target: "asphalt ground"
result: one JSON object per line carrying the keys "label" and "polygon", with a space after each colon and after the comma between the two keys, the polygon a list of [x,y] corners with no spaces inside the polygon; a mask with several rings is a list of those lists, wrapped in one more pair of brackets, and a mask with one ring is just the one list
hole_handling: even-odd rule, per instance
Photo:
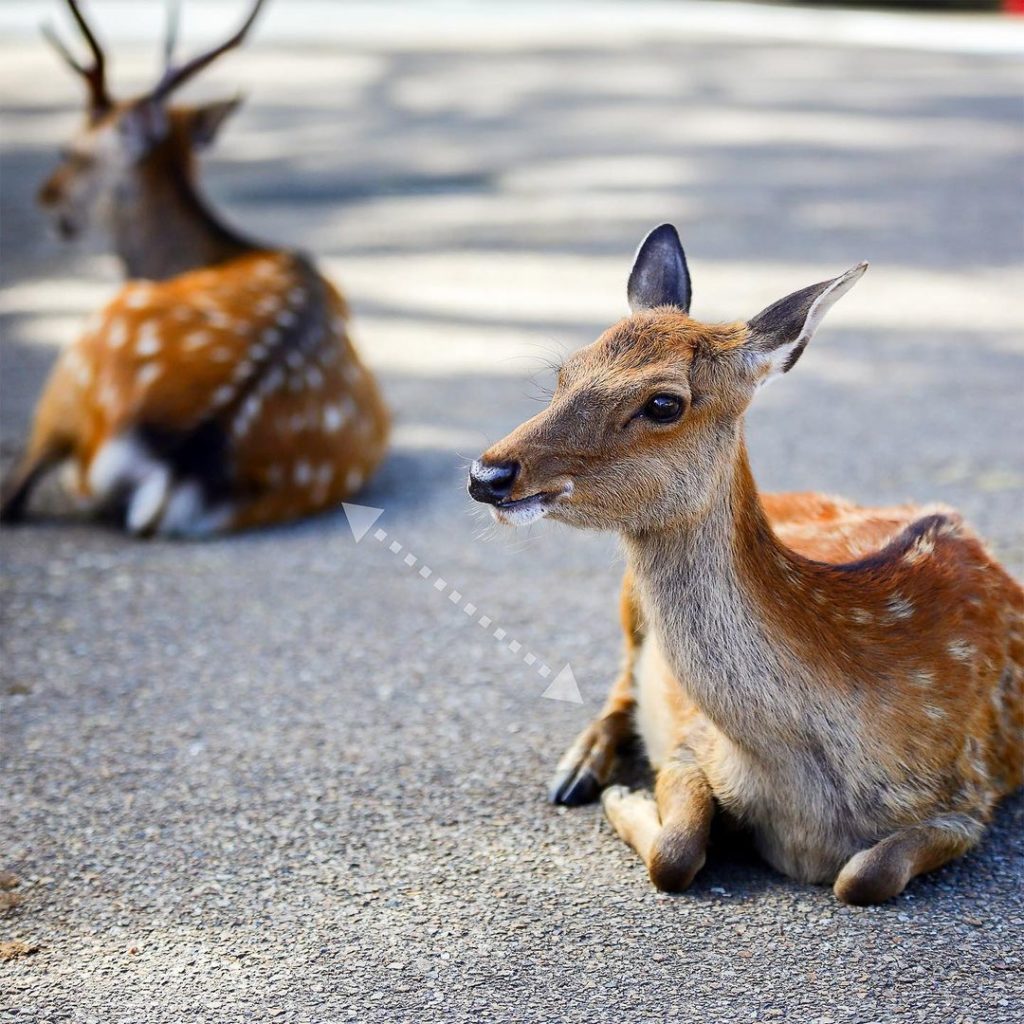
{"label": "asphalt ground", "polygon": [[[268,31],[197,86],[194,96],[245,88],[251,99],[207,163],[205,180],[219,203],[250,231],[313,251],[353,302],[360,348],[380,376],[398,425],[392,454],[358,501],[385,510],[376,525],[420,560],[412,570],[370,534],[357,545],[342,514],[208,543],[137,542],[70,516],[52,491],[36,524],[2,533],[2,866],[18,880],[1,900],[0,938],[37,949],[0,964],[0,1021],[751,1021],[1018,1024],[1024,1017],[1024,799],[1006,800],[982,847],[879,908],[842,908],[829,892],[781,878],[744,851],[720,844],[688,894],[660,896],[595,808],[557,810],[545,804],[545,783],[565,745],[597,710],[618,663],[616,592],[622,565],[615,540],[541,524],[520,535],[494,531],[463,494],[465,462],[540,406],[556,360],[622,315],[629,259],[644,230],[665,219],[679,225],[691,260],[698,317],[734,319],[865,258],[872,270],[835,311],[793,374],[766,392],[748,423],[754,469],[765,490],[818,488],[868,502],[943,500],[962,509],[1019,577],[1024,569],[1020,66],[1014,56],[894,43],[825,44],[665,25],[512,32],[513,15],[410,41],[402,36],[402,7],[391,6],[349,40],[300,44]],[[116,287],[117,267],[98,247],[59,248],[32,207],[31,196],[75,122],[76,86],[33,39],[13,35],[0,44],[1,430],[5,465],[24,439],[33,402],[57,349]],[[475,623],[484,613],[553,670],[571,664],[584,704],[543,700],[547,681]],[[154,45],[124,44],[117,50],[116,81],[139,86],[151,72]],[[471,619],[417,574],[424,563],[477,606]]]}

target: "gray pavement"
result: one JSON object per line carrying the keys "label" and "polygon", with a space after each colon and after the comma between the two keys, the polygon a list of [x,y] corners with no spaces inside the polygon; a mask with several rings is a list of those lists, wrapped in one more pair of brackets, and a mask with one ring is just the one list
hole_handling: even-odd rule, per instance
{"label": "gray pavement", "polygon": [[[44,521],[3,535],[2,867],[21,881],[0,904],[0,938],[39,949],[0,965],[0,1020],[9,1021],[777,1021],[1017,1024],[1024,1018],[1024,799],[1006,801],[982,849],[879,908],[841,908],[828,891],[791,883],[741,851],[719,848],[688,895],[660,896],[594,808],[558,811],[544,804],[545,782],[564,745],[598,708],[619,656],[615,598],[621,565],[614,540],[541,524],[522,536],[494,532],[462,492],[464,462],[535,409],[551,379],[547,365],[621,315],[627,262],[644,230],[665,218],[680,225],[694,274],[697,316],[736,317],[865,257],[874,264],[790,377],[767,392],[748,425],[755,469],[765,489],[818,488],[866,501],[945,500],[965,510],[1018,575],[1024,570],[1021,243],[1019,64],[1005,55],[748,38],[735,28],[607,27],[572,9],[541,39],[504,16],[388,43],[388,18],[402,25],[400,5],[374,15],[361,7],[361,30],[343,44],[280,42],[271,30],[195,90],[203,96],[242,84],[251,100],[208,163],[209,190],[249,230],[314,250],[354,302],[360,347],[381,376],[398,424],[395,449],[360,501],[386,510],[378,524],[554,669],[571,662],[585,704],[542,700],[543,680],[370,536],[356,545],[342,515],[206,544],[140,543],[68,517],[52,493]],[[31,195],[72,123],[75,87],[38,43],[17,37],[1,43],[2,454],[14,454],[55,349],[115,287],[116,269],[96,248],[58,249],[31,206]],[[118,50],[118,80],[141,85],[154,47],[131,44]]]}

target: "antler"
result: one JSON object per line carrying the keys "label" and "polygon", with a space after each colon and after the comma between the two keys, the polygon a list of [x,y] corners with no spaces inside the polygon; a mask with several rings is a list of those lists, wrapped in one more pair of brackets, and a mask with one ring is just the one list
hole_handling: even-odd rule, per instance
{"label": "antler", "polygon": [[93,55],[93,63],[91,67],[86,67],[75,59],[51,25],[43,25],[43,34],[70,67],[85,80],[89,88],[92,111],[99,113],[107,110],[114,104],[106,88],[105,75],[105,56],[79,6],[78,0],[67,0],[68,5]]}
{"label": "antler", "polygon": [[169,24],[168,35],[165,51],[168,63],[162,78],[150,95],[151,100],[159,101],[165,99],[170,93],[178,88],[224,53],[240,45],[245,38],[265,0],[256,0],[252,10],[237,32],[227,41],[207,52],[199,55],[177,68],[171,66],[170,61],[173,54],[174,41],[177,34],[177,14],[173,11]]}
{"label": "antler", "polygon": [[171,71],[180,28],[181,0],[168,0],[166,28],[164,43],[164,75]]}

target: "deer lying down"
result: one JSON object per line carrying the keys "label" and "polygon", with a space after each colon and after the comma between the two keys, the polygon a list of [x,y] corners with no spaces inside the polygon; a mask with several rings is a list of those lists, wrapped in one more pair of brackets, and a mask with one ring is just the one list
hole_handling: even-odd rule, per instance
{"label": "deer lying down", "polygon": [[168,33],[168,67],[156,88],[138,99],[116,103],[106,90],[104,55],[75,1],[67,0],[93,54],[92,67],[82,67],[53,35],[51,39],[89,86],[87,118],[60,167],[44,185],[39,198],[66,237],[78,233],[97,212],[104,212],[130,281],[56,363],[38,405],[27,453],[5,489],[1,515],[6,522],[23,517],[33,487],[53,466],[67,464],[69,488],[86,507],[116,507],[134,534],[200,535],[295,519],[340,503],[363,484],[384,454],[389,421],[376,385],[348,339],[346,302],[305,256],[250,241],[221,223],[196,190],[195,151],[209,144],[239,101],[192,107],[167,105],[171,93],[244,38],[263,1],[257,2],[239,32],[227,42],[175,68],[171,63],[175,31]]}
{"label": "deer lying down", "polygon": [[747,829],[766,860],[783,873],[807,882],[831,883],[842,902],[875,903],[894,897],[914,878],[961,855],[978,842],[998,800],[1021,784],[1024,776],[1024,594],[956,514],[944,508],[868,509],[810,493],[761,498],[751,475],[743,435],[743,414],[760,386],[793,368],[828,308],[861,277],[866,264],[786,297],[747,322],[710,325],[691,320],[689,271],[674,227],[653,230],[640,248],[628,285],[632,314],[564,363],[550,407],[489,449],[472,468],[468,490],[503,523],[520,525],[546,516],[577,527],[618,530],[629,564],[622,600],[627,660],[602,713],[565,754],[552,788],[552,801],[572,805],[592,800],[608,781],[616,749],[636,729],[657,777],[654,795],[607,787],[602,800],[611,825],[642,857],[656,887],[685,890],[704,863],[709,829],[716,810]]}

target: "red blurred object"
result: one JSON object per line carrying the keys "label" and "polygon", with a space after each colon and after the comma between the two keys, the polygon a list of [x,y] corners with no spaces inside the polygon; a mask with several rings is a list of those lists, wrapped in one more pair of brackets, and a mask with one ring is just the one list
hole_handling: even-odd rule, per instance
{"label": "red blurred object", "polygon": [[1024,15],[1024,0],[1004,0],[1004,11],[1009,14],[1013,14]]}

